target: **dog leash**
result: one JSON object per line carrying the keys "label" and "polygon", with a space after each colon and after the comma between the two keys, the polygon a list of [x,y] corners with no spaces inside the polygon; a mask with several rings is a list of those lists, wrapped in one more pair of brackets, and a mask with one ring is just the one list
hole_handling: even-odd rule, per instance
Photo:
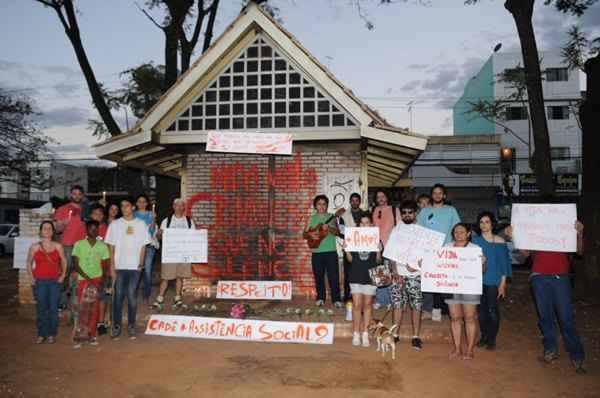
{"label": "dog leash", "polygon": [[381,321],[383,323],[390,312],[392,312],[392,308],[391,308],[387,310],[383,317]]}

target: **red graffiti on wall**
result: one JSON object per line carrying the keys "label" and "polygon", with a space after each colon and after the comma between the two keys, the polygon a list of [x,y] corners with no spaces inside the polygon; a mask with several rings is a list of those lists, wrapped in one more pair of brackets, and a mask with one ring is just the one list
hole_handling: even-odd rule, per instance
{"label": "red graffiti on wall", "polygon": [[[221,278],[250,279],[291,279],[306,296],[314,294],[310,254],[302,237],[303,219],[307,214],[317,190],[317,175],[315,169],[303,165],[301,154],[296,154],[292,160],[278,160],[272,168],[251,164],[247,165],[237,162],[214,165],[210,171],[210,191],[193,194],[187,201],[189,215],[198,214],[199,228],[206,228],[209,232],[209,264],[195,267],[197,276],[215,279]],[[205,219],[206,211],[199,210],[209,210],[211,220]]]}

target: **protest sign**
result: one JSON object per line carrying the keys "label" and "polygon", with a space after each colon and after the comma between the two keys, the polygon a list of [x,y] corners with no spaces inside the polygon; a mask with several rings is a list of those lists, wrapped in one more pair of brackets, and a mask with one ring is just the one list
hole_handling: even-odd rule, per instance
{"label": "protest sign", "polygon": [[349,227],[344,229],[344,239],[346,244],[345,251],[350,252],[375,252],[379,251],[379,245],[380,241],[379,234],[379,227]]}
{"label": "protest sign", "polygon": [[360,192],[360,175],[352,173],[338,174],[340,173],[334,173],[332,174],[325,174],[323,177],[323,185],[322,192],[330,199],[329,203],[328,212],[334,213],[339,209],[344,208],[350,211],[350,198],[351,194]]}
{"label": "protest sign", "polygon": [[333,344],[334,330],[334,323],[292,322],[223,318],[199,317],[152,314],[148,322],[145,334],[162,336],[244,341],[286,343],[317,344]]}
{"label": "protest sign", "polygon": [[482,295],[482,250],[478,247],[466,248],[446,247],[439,249],[430,251],[426,255],[423,260],[421,272],[421,290],[424,292],[443,293],[472,294]]}
{"label": "protest sign", "polygon": [[400,264],[409,265],[413,267],[417,265],[419,260],[423,258],[426,251],[438,249],[442,247],[446,236],[442,233],[435,231],[413,224],[399,224],[392,230],[388,243],[384,249],[383,257],[387,258]]}
{"label": "protest sign", "polygon": [[29,237],[16,237],[14,241],[13,266],[13,268],[18,269],[26,269],[26,264],[28,252],[31,245],[41,240],[39,238]]}
{"label": "protest sign", "polygon": [[511,223],[513,230],[513,241],[516,249],[562,252],[577,252],[577,234],[575,228],[577,217],[576,204],[512,204]]}
{"label": "protest sign", "polygon": [[208,132],[207,137],[206,151],[213,152],[224,152],[283,155],[292,155],[292,134],[260,133],[236,132]]}
{"label": "protest sign", "polygon": [[237,299],[260,300],[291,300],[292,296],[292,281],[218,281],[216,298],[221,299]]}
{"label": "protest sign", "polygon": [[168,228],[163,231],[162,250],[162,263],[207,263],[208,241],[207,230],[203,229],[190,229]]}

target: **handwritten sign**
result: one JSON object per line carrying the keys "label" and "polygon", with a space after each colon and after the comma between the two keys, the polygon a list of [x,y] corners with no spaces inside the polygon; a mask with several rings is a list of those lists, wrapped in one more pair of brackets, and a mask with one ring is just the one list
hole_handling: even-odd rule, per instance
{"label": "handwritten sign", "polygon": [[26,269],[26,264],[28,252],[31,245],[41,240],[39,238],[29,237],[16,237],[14,241],[13,267],[13,268],[18,269]]}
{"label": "handwritten sign", "polygon": [[330,200],[328,211],[332,213],[341,208],[350,209],[350,195],[355,192],[360,193],[359,178],[359,174],[326,174],[323,179],[323,191]]}
{"label": "handwritten sign", "polygon": [[207,229],[190,229],[168,228],[163,232],[162,263],[207,263],[208,242]]}
{"label": "handwritten sign", "polygon": [[292,296],[292,281],[222,281],[218,281],[216,298],[221,299],[238,299],[261,300],[291,300]]}
{"label": "handwritten sign", "polygon": [[379,235],[379,227],[347,227],[344,232],[346,247],[345,251],[352,252],[375,252],[379,251],[379,244],[380,240]]}
{"label": "handwritten sign", "polygon": [[577,217],[576,204],[512,204],[511,224],[513,228],[513,240],[516,249],[562,252],[577,252],[577,234],[575,228]]}
{"label": "handwritten sign", "polygon": [[150,317],[144,334],[173,337],[181,337],[223,340],[282,343],[319,344],[333,344],[334,330],[334,324],[328,323],[290,322],[259,320],[238,319],[165,315],[154,314]]}
{"label": "handwritten sign", "polygon": [[388,243],[384,249],[383,256],[384,257],[403,265],[409,265],[414,268],[423,257],[427,251],[438,249],[443,246],[445,239],[445,234],[435,231],[413,224],[398,224],[392,231]]}
{"label": "handwritten sign", "polygon": [[207,137],[206,151],[213,152],[225,152],[263,154],[288,155],[292,155],[292,134],[259,133],[237,132],[208,132]]}
{"label": "handwritten sign", "polygon": [[427,253],[423,260],[421,275],[421,289],[423,292],[446,293],[469,294],[482,295],[482,252],[481,248],[461,248],[447,247],[440,249],[431,251]]}

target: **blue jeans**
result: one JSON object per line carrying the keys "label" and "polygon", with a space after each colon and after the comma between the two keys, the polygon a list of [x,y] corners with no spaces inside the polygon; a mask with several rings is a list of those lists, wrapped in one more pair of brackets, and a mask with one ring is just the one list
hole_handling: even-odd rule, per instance
{"label": "blue jeans", "polygon": [[539,326],[543,335],[543,339],[544,351],[550,351],[557,352],[557,347],[555,321],[555,312],[558,317],[558,321],[562,332],[563,339],[571,360],[584,360],[584,349],[580,338],[576,330],[573,314],[571,299],[571,289],[570,278],[566,275],[536,275],[531,278],[532,287],[536,302],[539,318]]}
{"label": "blue jeans", "polygon": [[337,252],[332,251],[330,252],[312,253],[312,267],[315,280],[315,284],[317,295],[317,300],[321,300],[325,301],[326,297],[325,275],[327,275],[333,303],[341,301],[340,292],[338,258]]}
{"label": "blue jeans", "polygon": [[125,296],[127,296],[128,306],[128,329],[130,333],[134,333],[135,329],[137,305],[136,298],[136,290],[140,275],[140,271],[136,270],[116,270],[117,275],[115,285],[113,309],[113,336],[117,336],[121,334],[122,314],[122,309]]}
{"label": "blue jeans", "polygon": [[500,315],[497,296],[498,294],[498,287],[495,285],[486,285],[484,284],[482,288],[482,292],[479,310],[479,314],[481,337],[482,340],[489,345],[496,345],[496,339],[499,329]]}
{"label": "blue jeans", "polygon": [[152,283],[152,274],[155,257],[156,251],[155,247],[151,245],[146,245],[145,252],[143,278],[143,291],[142,295],[143,299],[149,299],[151,295]]}
{"label": "blue jeans", "polygon": [[385,287],[381,287],[377,288],[376,293],[375,301],[383,307],[386,307],[392,303],[391,300],[390,289],[389,285]]}
{"label": "blue jeans", "polygon": [[35,285],[33,289],[36,302],[37,328],[39,337],[56,337],[58,330],[58,310],[61,293],[61,286],[56,279],[39,279],[35,281]]}

